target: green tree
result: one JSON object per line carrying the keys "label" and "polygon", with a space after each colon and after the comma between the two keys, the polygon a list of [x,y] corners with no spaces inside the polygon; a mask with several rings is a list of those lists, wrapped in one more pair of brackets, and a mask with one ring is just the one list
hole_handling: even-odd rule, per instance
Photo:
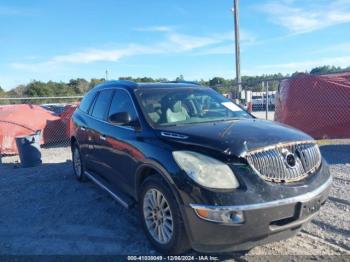
{"label": "green tree", "polygon": [[119,77],[119,80],[134,81],[135,80],[131,77],[129,76],[127,77]]}
{"label": "green tree", "polygon": [[154,79],[150,77],[144,77],[137,79],[138,81],[136,82],[141,82],[145,83],[150,82],[154,82]]}
{"label": "green tree", "polygon": [[219,77],[214,77],[213,79],[209,80],[209,84],[212,88],[213,87],[220,85],[223,86],[227,84],[227,80],[223,79],[225,78]]}
{"label": "green tree", "polygon": [[6,95],[5,91],[3,90],[1,86],[0,87],[0,97],[5,97]]}
{"label": "green tree", "polygon": [[25,94],[27,90],[27,86],[25,85],[20,85],[15,88],[7,92],[7,96],[10,97],[21,97],[25,96]]}
{"label": "green tree", "polygon": [[75,94],[83,94],[89,90],[90,88],[90,84],[87,80],[80,78],[76,78],[78,79],[71,79],[67,85],[71,91]]}
{"label": "green tree", "polygon": [[176,78],[175,81],[182,82],[180,81],[184,81],[184,76],[182,74]]}
{"label": "green tree", "polygon": [[339,67],[338,67],[326,65],[327,66],[322,66],[314,68],[310,71],[310,74],[315,75],[327,74],[331,73],[340,72],[343,70]]}
{"label": "green tree", "polygon": [[90,80],[89,86],[89,90],[96,86],[97,85],[104,82],[106,80],[103,78],[99,79],[93,78]]}
{"label": "green tree", "polygon": [[27,85],[27,89],[24,94],[27,96],[34,97],[41,97],[50,96],[54,96],[54,92],[53,91],[51,86],[40,81],[33,81]]}
{"label": "green tree", "polygon": [[125,80],[135,82],[145,83],[154,82],[164,82],[168,80],[165,78],[159,78],[155,79],[151,77],[141,77],[135,78],[128,76],[126,77],[119,77],[119,80]]}
{"label": "green tree", "polygon": [[203,80],[205,79],[201,79],[198,83],[203,86],[209,86],[209,81]]}

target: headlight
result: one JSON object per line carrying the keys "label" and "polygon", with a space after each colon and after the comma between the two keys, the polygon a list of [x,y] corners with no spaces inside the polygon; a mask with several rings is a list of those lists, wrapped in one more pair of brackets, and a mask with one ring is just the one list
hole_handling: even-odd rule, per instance
{"label": "headlight", "polygon": [[173,156],[177,164],[196,182],[201,185],[205,187],[219,189],[232,189],[237,188],[239,184],[235,176],[230,168],[225,164],[213,158],[195,152],[189,151],[174,151]]}

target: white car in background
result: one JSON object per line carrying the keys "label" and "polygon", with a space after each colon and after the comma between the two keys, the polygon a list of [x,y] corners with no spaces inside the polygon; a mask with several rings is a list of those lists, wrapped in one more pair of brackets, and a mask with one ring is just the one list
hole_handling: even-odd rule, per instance
{"label": "white car in background", "polygon": [[253,95],[252,98],[252,102],[253,110],[255,110],[259,111],[264,109],[265,99],[261,94],[261,96],[257,95]]}
{"label": "white car in background", "polygon": [[268,97],[268,99],[266,99],[266,94],[253,94],[252,98],[252,102],[253,110],[257,111],[261,111],[266,109],[266,101],[268,101],[269,110],[270,110],[274,109],[275,105],[275,95],[274,93],[270,93]]}

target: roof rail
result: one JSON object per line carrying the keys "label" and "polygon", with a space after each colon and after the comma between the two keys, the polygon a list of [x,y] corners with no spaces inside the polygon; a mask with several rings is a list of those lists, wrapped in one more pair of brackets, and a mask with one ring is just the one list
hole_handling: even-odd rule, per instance
{"label": "roof rail", "polygon": [[102,82],[94,86],[94,89],[97,89],[105,87],[111,85],[119,85],[131,87],[136,87],[137,85],[137,83],[132,81],[124,80],[107,80],[109,81]]}
{"label": "roof rail", "polygon": [[180,80],[182,81],[165,81],[160,83],[176,83],[189,84],[196,85],[200,86],[200,83],[191,81]]}
{"label": "roof rail", "polygon": [[104,82],[108,84],[109,83],[110,83],[128,86],[133,86],[137,85],[137,83],[129,80],[111,80]]}

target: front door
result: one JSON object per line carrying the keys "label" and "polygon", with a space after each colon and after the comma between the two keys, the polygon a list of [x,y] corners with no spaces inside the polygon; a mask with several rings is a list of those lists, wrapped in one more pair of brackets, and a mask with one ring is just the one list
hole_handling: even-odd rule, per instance
{"label": "front door", "polygon": [[[135,129],[135,125],[132,124],[124,126],[109,123],[107,128],[105,130],[105,144],[108,149],[105,153],[103,161],[104,161],[110,171],[108,175],[108,180],[115,186],[125,192],[129,192],[133,186],[134,176],[138,162],[145,157],[138,148],[141,142],[137,140],[137,136],[140,131]],[[108,113],[108,117],[116,113],[126,112],[129,113],[134,123],[138,121],[138,116],[130,96],[125,89],[116,89],[111,104],[110,109]]]}

